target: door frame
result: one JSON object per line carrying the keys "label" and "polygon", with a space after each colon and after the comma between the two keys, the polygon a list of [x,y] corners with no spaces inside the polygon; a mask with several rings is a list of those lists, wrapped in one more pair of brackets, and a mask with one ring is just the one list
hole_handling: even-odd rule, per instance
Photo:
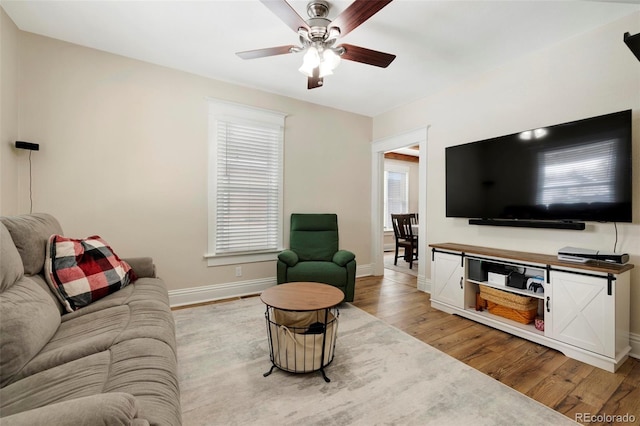
{"label": "door frame", "polygon": [[427,209],[427,138],[429,126],[373,141],[372,146],[372,163],[371,232],[372,250],[371,254],[373,275],[378,276],[384,275],[384,234],[383,229],[384,217],[384,152],[413,145],[419,145],[419,171],[418,182],[419,201],[418,205],[419,221],[419,253],[417,286],[419,290],[430,292],[430,286],[425,274],[426,268],[426,246],[426,237]]}

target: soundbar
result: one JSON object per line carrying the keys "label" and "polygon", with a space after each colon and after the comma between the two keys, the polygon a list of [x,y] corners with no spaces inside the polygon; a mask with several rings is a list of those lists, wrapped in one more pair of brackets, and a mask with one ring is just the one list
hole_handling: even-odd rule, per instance
{"label": "soundbar", "polygon": [[629,255],[625,253],[620,253],[606,252],[574,247],[563,247],[558,252],[558,259],[560,260],[572,262],[585,263],[592,260],[608,262],[613,263],[624,264],[629,261]]}
{"label": "soundbar", "polygon": [[586,227],[584,222],[560,221],[547,221],[504,219],[469,219],[469,224],[472,225],[506,226],[511,227],[545,228],[554,229],[583,230]]}

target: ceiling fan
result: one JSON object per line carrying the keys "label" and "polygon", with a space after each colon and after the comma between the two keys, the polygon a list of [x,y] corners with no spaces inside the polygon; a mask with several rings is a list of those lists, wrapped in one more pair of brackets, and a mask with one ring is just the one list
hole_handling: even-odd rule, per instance
{"label": "ceiling fan", "polygon": [[324,0],[313,0],[308,3],[307,8],[309,19],[305,21],[292,7],[286,0],[259,0],[299,35],[300,45],[287,45],[240,52],[235,53],[242,59],[252,59],[283,54],[305,52],[303,63],[299,70],[308,77],[308,90],[322,86],[324,77],[331,74],[341,59],[353,61],[385,68],[395,59],[395,55],[344,43],[336,45],[338,39],[344,36],[359,26],[393,0],[356,0],[335,19],[331,21],[327,18],[330,6],[329,2]]}

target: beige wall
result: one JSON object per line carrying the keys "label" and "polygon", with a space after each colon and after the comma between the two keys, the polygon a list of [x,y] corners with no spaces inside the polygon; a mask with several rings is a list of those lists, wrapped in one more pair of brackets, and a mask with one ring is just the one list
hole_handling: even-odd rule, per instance
{"label": "beige wall", "polygon": [[28,164],[25,160],[29,157],[25,150],[15,150],[14,143],[19,138],[18,127],[18,39],[19,31],[15,25],[0,7],[0,214],[14,214],[20,211],[18,197],[19,191],[24,183],[24,174],[21,170],[27,170]]}
{"label": "beige wall", "polygon": [[359,265],[370,263],[370,149],[372,122],[370,118],[241,87],[27,33],[19,32],[20,108],[20,133],[23,138],[41,143],[34,169],[34,211],[50,212],[58,218],[68,236],[79,237],[97,234],[109,241],[121,256],[152,256],[170,290],[182,289],[276,277],[275,261],[242,265],[243,277],[235,277],[235,266],[207,267],[204,255],[207,251],[207,97],[214,97],[287,113],[285,137],[285,219],[288,241],[288,218],[291,212],[336,212],[339,216],[341,247],[354,251]]}
{"label": "beige wall", "polygon": [[565,245],[613,251],[615,236],[613,223],[589,223],[586,231],[575,231],[472,226],[465,219],[445,218],[445,147],[626,109],[633,109],[633,166],[634,208],[632,224],[618,224],[618,251],[629,253],[636,267],[632,272],[631,330],[640,335],[640,64],[621,39],[626,31],[634,34],[640,32],[640,13],[636,13],[622,20],[519,59],[433,96],[396,109],[374,118],[374,139],[378,140],[413,129],[430,125],[428,136],[426,244],[437,242],[452,242],[552,254]]}

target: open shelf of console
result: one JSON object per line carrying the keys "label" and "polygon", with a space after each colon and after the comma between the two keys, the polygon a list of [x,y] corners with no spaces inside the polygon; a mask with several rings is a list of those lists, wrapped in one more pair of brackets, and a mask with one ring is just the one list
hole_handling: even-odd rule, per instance
{"label": "open shelf of console", "polygon": [[495,284],[488,281],[479,281],[471,279],[467,279],[468,282],[473,284],[482,285],[504,291],[524,296],[537,298],[540,299],[544,299],[544,293],[537,293],[533,291],[526,289],[521,289],[505,286]]}
{"label": "open shelf of console", "polygon": [[[570,357],[613,372],[625,361],[631,348],[629,342],[630,286],[630,271],[635,266],[631,264],[620,265],[603,262],[579,264],[560,261],[555,256],[449,243],[429,245],[432,249],[432,282],[431,303],[434,308],[453,314],[459,315],[557,350]],[[544,331],[537,330],[533,324],[524,324],[484,311],[476,310],[476,295],[481,285],[538,300],[538,316],[544,319]],[[542,277],[543,293],[497,284],[486,279],[485,271],[498,266],[516,271],[526,277]]]}
{"label": "open shelf of console", "polygon": [[477,311],[471,308],[466,308],[467,316],[468,318],[477,316],[478,322],[495,322],[501,325],[505,325],[514,330],[518,330],[518,333],[510,333],[513,334],[520,335],[520,333],[525,333],[537,336],[544,336],[544,331],[537,330],[533,324],[523,324],[513,320],[492,314],[487,311]]}

